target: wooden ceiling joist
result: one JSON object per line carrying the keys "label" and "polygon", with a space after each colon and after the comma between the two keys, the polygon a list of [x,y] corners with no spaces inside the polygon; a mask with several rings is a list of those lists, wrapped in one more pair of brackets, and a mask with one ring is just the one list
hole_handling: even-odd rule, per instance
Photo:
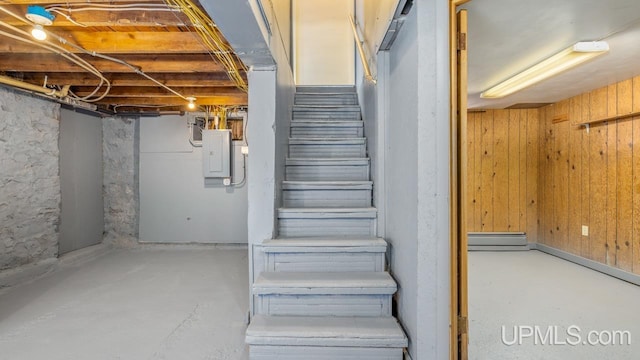
{"label": "wooden ceiling joist", "polygon": [[[76,31],[72,32],[55,32],[61,37],[85,49],[104,54],[182,54],[207,53],[196,33],[188,32],[85,32]],[[0,44],[0,52],[31,53],[48,53],[51,52],[38,46],[10,39],[4,39]],[[73,53],[79,53],[80,51],[72,47],[64,47]]]}
{"label": "wooden ceiling joist", "polygon": [[[77,23],[91,27],[129,27],[133,26],[140,27],[186,27],[189,23],[188,19],[181,13],[177,12],[163,11],[146,11],[123,11],[119,12],[93,11],[66,13]],[[57,28],[64,27],[77,28],[77,25],[60,14],[56,14],[56,18],[53,24],[49,27],[53,32]],[[26,26],[24,22],[12,17],[2,20],[13,26]],[[8,9],[17,14],[24,14],[27,6],[7,6]]]}
{"label": "wooden ceiling joist", "polygon": [[[113,87],[107,96],[112,97],[133,97],[137,98],[142,97],[155,97],[159,98],[170,97],[175,97],[176,95],[163,88],[155,87],[151,88],[139,87]],[[234,96],[245,95],[242,91],[234,87],[191,87],[187,88],[181,87],[173,87],[173,90],[188,96],[200,97],[223,96]],[[94,91],[95,87],[77,87],[73,92],[79,96],[86,96],[90,94]]]}
{"label": "wooden ceiling joist", "polygon": [[[185,106],[186,102],[184,99],[175,96],[160,99],[151,97],[120,98],[122,97],[106,97],[98,103],[121,105],[164,105]],[[196,104],[200,106],[209,105],[227,105],[246,106],[248,102],[246,92],[241,95],[227,96],[218,96],[200,97],[196,99]]]}
{"label": "wooden ceiling joist", "polygon": [[[188,56],[157,54],[155,55],[120,55],[116,57],[133,65],[148,73],[184,73],[217,72],[224,71],[223,67],[212,59],[208,54],[196,54]],[[59,55],[36,53],[32,54],[22,53],[7,53],[2,55],[2,70],[6,71],[29,72],[43,72],[47,71],[64,72],[85,72],[78,66],[71,63]],[[100,71],[112,73],[116,72],[133,73],[133,70],[121,64],[107,60],[86,55],[80,56],[92,64]]]}
{"label": "wooden ceiling joist", "polygon": [[[149,73],[152,77],[164,84],[171,87],[235,87],[235,83],[223,72],[217,73],[192,74],[178,73]],[[98,78],[92,75],[81,73],[10,73],[8,75],[30,83],[43,84],[46,76],[48,83],[55,84],[65,84],[75,86],[97,86],[99,82]],[[111,81],[112,86],[119,87],[157,87],[157,84],[136,74],[110,73],[105,73],[105,77]]]}
{"label": "wooden ceiling joist", "polygon": [[[247,96],[228,75],[227,70],[206,45],[186,15],[175,11],[166,11],[165,1],[159,0],[68,0],[57,2],[50,0],[0,0],[0,6],[22,17],[26,13],[27,5],[40,5],[47,8],[54,6],[60,10],[82,7],[82,11],[66,12],[72,20],[58,13],[52,25],[48,26],[47,30],[88,51],[115,58],[130,64],[133,68],[117,62],[91,55],[67,45],[60,44],[54,35],[48,39],[91,64],[112,84],[110,90],[105,98],[93,103],[105,111],[120,111],[146,113],[161,111],[185,111],[187,103],[183,97],[194,96],[198,105],[247,106]],[[89,96],[100,82],[99,78],[65,57],[38,46],[0,35],[0,74],[39,86],[47,85],[68,86],[73,93],[81,97]],[[32,29],[30,25],[0,10],[0,21],[22,29],[27,33]],[[151,8],[121,11],[111,6],[137,3],[154,4]],[[12,34],[16,33],[9,27],[0,25],[0,30]],[[140,71],[154,79],[145,78]],[[192,0],[196,6],[201,6],[196,0]],[[242,72],[241,76],[246,81],[246,74]],[[103,87],[96,96],[107,88]],[[172,90],[183,96],[177,96]],[[101,10],[94,10],[101,5]]]}

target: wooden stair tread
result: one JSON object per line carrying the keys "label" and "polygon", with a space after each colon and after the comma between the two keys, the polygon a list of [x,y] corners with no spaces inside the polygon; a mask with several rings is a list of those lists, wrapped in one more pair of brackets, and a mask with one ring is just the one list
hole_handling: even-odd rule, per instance
{"label": "wooden stair tread", "polygon": [[346,253],[351,252],[363,252],[382,253],[386,252],[387,244],[385,240],[380,238],[365,238],[333,239],[325,237],[317,238],[290,238],[272,239],[265,241],[262,245],[264,253],[282,253],[305,252],[325,252],[329,253],[338,252]]}
{"label": "wooden stair tread", "polygon": [[252,319],[246,333],[246,342],[250,345],[287,345],[310,346],[343,346],[366,347],[406,347],[408,343],[407,339],[396,319],[392,317],[317,317],[295,316],[272,316],[256,315]]}
{"label": "wooden stair tread", "polygon": [[275,294],[282,295],[287,294],[306,295],[319,294],[317,295],[336,294],[363,295],[390,295],[396,292],[397,284],[387,272],[262,272],[253,285],[254,294],[262,295],[269,294]]}

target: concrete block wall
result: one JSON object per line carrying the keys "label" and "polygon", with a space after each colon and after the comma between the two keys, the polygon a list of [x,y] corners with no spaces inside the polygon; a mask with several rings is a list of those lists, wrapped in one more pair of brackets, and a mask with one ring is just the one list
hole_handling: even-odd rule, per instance
{"label": "concrete block wall", "polygon": [[4,88],[0,88],[0,271],[26,264],[56,257],[58,252],[60,205],[59,150],[58,144],[60,109],[59,104],[29,96]]}
{"label": "concrete block wall", "polygon": [[105,223],[104,241],[111,244],[121,246],[131,246],[137,244],[138,234],[139,212],[138,170],[139,156],[138,148],[139,138],[139,122],[135,119],[114,117],[103,119],[103,194]]}

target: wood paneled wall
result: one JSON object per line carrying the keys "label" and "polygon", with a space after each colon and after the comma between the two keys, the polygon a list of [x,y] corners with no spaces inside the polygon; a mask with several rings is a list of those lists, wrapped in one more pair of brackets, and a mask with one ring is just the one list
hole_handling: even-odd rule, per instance
{"label": "wood paneled wall", "polygon": [[468,210],[467,214],[468,228],[469,232],[526,232],[530,241],[536,241],[538,228],[538,190],[539,110],[487,110],[480,112],[469,112],[468,117],[468,177],[467,182],[468,198]]}
{"label": "wood paneled wall", "polygon": [[[640,110],[640,77],[589,92],[540,109],[539,206],[540,223],[538,241],[547,245],[624,270],[640,274],[640,117],[629,117],[622,119],[591,123],[588,130],[579,124],[610,117],[623,116]],[[582,226],[588,226],[588,236],[582,236]]]}

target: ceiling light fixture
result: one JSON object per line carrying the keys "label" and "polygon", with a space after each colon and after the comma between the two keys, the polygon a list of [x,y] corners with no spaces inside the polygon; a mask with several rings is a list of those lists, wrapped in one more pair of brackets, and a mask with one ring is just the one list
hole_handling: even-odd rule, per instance
{"label": "ceiling light fixture", "polygon": [[196,98],[194,97],[188,97],[185,99],[189,101],[188,105],[188,109],[193,110],[195,110],[196,106],[195,102],[196,100]]}
{"label": "ceiling light fixture", "polygon": [[586,42],[580,42],[533,66],[504,81],[481,93],[481,98],[501,98],[521,90],[576,66],[605,53],[609,51],[609,46],[607,42],[601,41],[590,41]]}
{"label": "ceiling light fixture", "polygon": [[53,14],[41,6],[33,5],[27,8],[26,18],[33,22],[34,26],[31,32],[32,36],[36,39],[41,41],[46,39],[47,35],[44,30],[43,26],[47,26],[52,25],[55,18]]}

